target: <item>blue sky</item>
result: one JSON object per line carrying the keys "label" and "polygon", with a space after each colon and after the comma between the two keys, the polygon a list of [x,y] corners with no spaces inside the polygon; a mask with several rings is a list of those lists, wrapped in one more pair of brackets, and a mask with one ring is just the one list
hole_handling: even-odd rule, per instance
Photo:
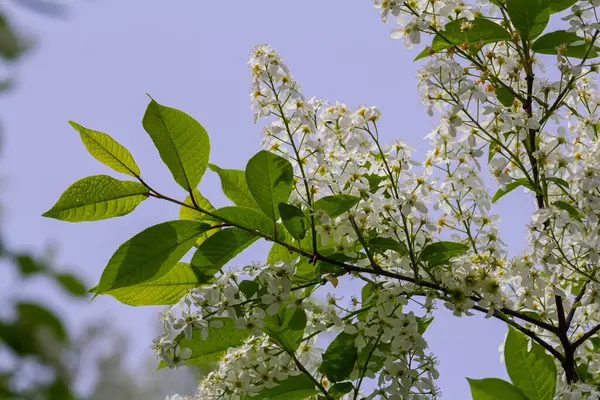
{"label": "blue sky", "polygon": [[[147,182],[164,192],[183,199],[185,193],[175,184],[140,123],[150,94],[160,103],[182,109],[198,119],[211,134],[212,162],[222,167],[242,169],[249,158],[259,149],[260,131],[253,123],[248,94],[250,82],[246,62],[252,46],[268,42],[282,55],[306,94],[352,105],[377,105],[383,113],[381,134],[388,140],[400,137],[417,149],[416,158],[423,157],[428,144],[422,138],[435,124],[437,119],[428,117],[417,96],[415,74],[420,64],[411,62],[418,50],[406,51],[401,42],[389,39],[390,27],[382,24],[370,0],[239,1],[235,2],[181,1],[104,0],[76,4],[67,21],[49,20],[21,10],[12,10],[23,28],[39,40],[36,49],[19,65],[17,90],[0,99],[0,118],[5,129],[0,169],[2,176],[3,227],[12,246],[41,248],[50,242],[58,247],[58,264],[81,275],[89,286],[96,284],[105,265],[118,245],[149,225],[177,218],[178,208],[151,198],[129,216],[93,223],[72,224],[39,217],[71,183],[87,175],[102,174],[116,175],[87,154],[76,133],[66,122],[71,119],[85,126],[111,134],[132,152]],[[459,319],[442,310],[429,330],[428,341],[440,360],[440,385],[447,400],[470,398],[465,377],[507,377],[497,349],[506,333],[503,324],[479,316]],[[84,321],[106,318],[128,334],[131,341],[131,365],[151,352],[148,348],[156,326],[156,308],[132,308],[102,296],[90,304],[72,304],[53,288],[40,283],[28,287],[27,292],[66,313],[71,330],[78,330]],[[495,211],[505,215],[501,226],[506,243],[514,249],[521,249],[531,201],[519,195],[511,202],[504,200]],[[226,204],[214,174],[207,173],[200,190],[217,205]],[[266,246],[260,244],[237,259],[240,263],[264,259]],[[0,280],[0,303],[5,296],[20,295],[8,280]]]}

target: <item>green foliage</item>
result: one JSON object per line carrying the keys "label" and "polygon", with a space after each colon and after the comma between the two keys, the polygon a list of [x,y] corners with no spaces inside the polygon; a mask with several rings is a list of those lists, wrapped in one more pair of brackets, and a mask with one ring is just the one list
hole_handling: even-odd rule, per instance
{"label": "green foliage", "polygon": [[[460,19],[452,21],[446,24],[444,31],[434,36],[432,43],[415,58],[415,61],[429,56],[439,51],[461,45],[465,43],[470,44],[480,43],[486,44],[509,40],[511,39],[510,33],[501,26],[487,19],[481,18],[475,18],[472,22],[465,19]],[[463,24],[468,23],[472,25],[470,29],[463,31]]]}
{"label": "green foliage", "polygon": [[193,221],[187,221],[177,220],[155,225],[141,232],[120,246],[109,261],[101,277],[95,294],[102,294],[110,290],[128,286],[132,286],[157,279],[167,274],[192,247],[198,237],[208,229],[210,229],[210,225]]}
{"label": "green foliage", "polygon": [[347,381],[345,382],[339,382],[333,385],[329,391],[327,392],[331,395],[335,397],[333,398],[340,398],[344,395],[354,390],[354,386],[351,382]]}
{"label": "green foliage", "polygon": [[427,262],[429,267],[430,268],[447,263],[451,258],[460,256],[469,250],[469,246],[459,243],[444,241],[439,241],[441,242],[432,243],[426,246],[421,253],[421,260]]}
{"label": "green foliage", "polygon": [[511,107],[513,104],[515,98],[515,94],[512,91],[507,88],[503,87],[498,87],[495,91],[497,98],[500,103],[506,107]]}
{"label": "green foliage", "polygon": [[214,215],[218,217],[223,221],[229,224],[254,232],[260,232],[271,237],[277,237],[281,240],[285,240],[285,229],[277,224],[261,212],[253,209],[235,206],[228,206],[215,210]]}
{"label": "green foliage", "polygon": [[194,203],[199,207],[204,210],[210,212],[215,211],[215,207],[211,204],[209,200],[204,197],[196,188],[192,191],[194,198],[193,202],[190,194],[185,198],[184,203],[189,206],[181,206],[180,211],[180,219],[185,220],[194,220],[198,221],[210,219],[207,215],[191,207],[194,207]]}
{"label": "green foliage", "polygon": [[408,250],[404,244],[399,242],[392,238],[386,237],[376,237],[369,240],[368,241],[369,246],[374,250],[381,252],[388,250],[392,250],[400,254],[400,255],[404,255],[408,254]]}
{"label": "green foliage", "polygon": [[299,375],[297,376],[292,376],[278,383],[278,385],[272,388],[263,389],[257,396],[252,397],[252,399],[265,400],[303,400],[319,392],[311,379],[305,375]]}
{"label": "green foliage", "polygon": [[590,46],[584,43],[585,39],[579,37],[576,33],[562,30],[558,30],[546,34],[538,38],[532,45],[532,50],[538,53],[544,54],[555,55],[559,53],[558,49],[563,47],[567,50],[561,53],[568,57],[583,59],[584,58],[594,58],[598,56],[597,47],[590,48]]}
{"label": "green foliage", "polygon": [[[552,356],[548,355],[542,347],[535,342],[532,342],[522,333],[513,328],[509,328],[509,330],[504,347],[504,357],[508,374],[513,384],[524,393],[529,400],[552,400],[554,397],[557,375],[556,366]],[[527,350],[529,345],[531,345],[531,350]]]}
{"label": "green foliage", "polygon": [[332,341],[325,352],[322,356],[323,360],[319,370],[332,382],[339,382],[348,378],[352,372],[355,364],[358,359],[358,351],[355,344],[356,335],[352,335],[342,332]]}
{"label": "green foliage", "polygon": [[[38,304],[26,302],[20,302],[16,307],[18,316],[16,325],[20,331],[30,331],[31,335],[39,335],[41,329],[47,329],[54,337],[60,341],[64,341],[68,340],[68,335],[62,323],[55,314]],[[38,344],[42,346],[43,340]]]}
{"label": "green foliage", "polygon": [[310,228],[309,223],[305,215],[300,208],[286,203],[280,203],[278,206],[279,211],[283,223],[290,235],[295,238],[300,240],[304,238],[309,228]]}
{"label": "green foliage", "polygon": [[218,174],[221,181],[221,185],[223,192],[235,205],[255,209],[260,209],[249,189],[246,180],[246,174],[244,171],[232,169],[222,169],[213,164],[208,164],[209,168],[214,172]]}
{"label": "green foliage", "polygon": [[[222,327],[208,326],[208,335],[205,340],[202,337],[202,330],[195,328],[192,331],[192,336],[189,340],[184,337],[180,341],[181,348],[188,348],[192,351],[191,356],[185,361],[186,365],[195,364],[206,364],[218,361],[227,351],[231,347],[240,347],[251,334],[250,330],[237,328],[231,319],[219,317],[214,317],[212,321],[221,321]],[[162,361],[157,368],[162,368],[166,366]]]}
{"label": "green foliage", "polygon": [[277,343],[287,352],[295,352],[302,340],[307,321],[306,314],[301,308],[281,308],[279,312],[272,316],[268,316],[264,319],[265,323],[264,332],[268,334],[273,341]]}
{"label": "green foliage", "polygon": [[190,192],[197,187],[207,167],[210,151],[209,137],[201,124],[187,114],[179,110],[161,105],[152,99],[148,106],[142,122],[144,128],[150,136],[162,159],[171,172],[176,182],[187,191]]}
{"label": "green foliage", "polygon": [[341,194],[339,195],[333,195],[324,197],[318,200],[313,204],[313,208],[316,213],[320,210],[324,211],[330,218],[335,218],[343,214],[348,211],[360,201],[359,197]]}
{"label": "green foliage", "polygon": [[552,14],[553,13],[557,13],[573,6],[579,0],[550,0],[550,5]]}
{"label": "green foliage", "polygon": [[[168,305],[177,303],[187,292],[193,288],[210,281],[206,279],[206,275],[199,276],[193,268],[188,263],[178,262],[173,268],[160,278],[132,286],[109,290],[103,293],[112,296],[122,303],[133,306]],[[91,293],[95,292],[96,288],[92,288]]]}
{"label": "green foliage", "polygon": [[107,166],[118,172],[129,175],[133,177],[140,177],[140,171],[130,152],[107,134],[86,128],[78,124],[73,121],[69,121],[72,127],[78,131],[82,141],[89,153],[95,158]]}
{"label": "green foliage", "polygon": [[549,0],[506,0],[507,11],[512,24],[524,40],[533,40],[543,32],[549,21],[551,8]]}
{"label": "green foliage", "polygon": [[579,210],[572,205],[564,201],[556,201],[552,204],[560,209],[567,211],[572,218],[581,221],[582,217],[581,212],[580,214]]}
{"label": "green foliage", "polygon": [[511,192],[517,188],[523,186],[531,190],[534,190],[533,186],[529,182],[526,178],[518,178],[507,184],[506,184],[504,189],[499,189],[494,195],[492,199],[492,203],[494,203],[507,194]]}
{"label": "green foliage", "polygon": [[471,389],[472,399],[475,400],[528,400],[526,396],[517,388],[510,383],[500,379],[495,378],[475,379],[467,378]]}
{"label": "green foliage", "polygon": [[286,203],[292,191],[293,179],[293,167],[289,161],[277,155],[267,151],[262,150],[251,158],[248,162],[245,173],[246,180],[249,190],[259,207],[268,217],[274,221],[279,220],[279,212],[278,207],[279,203]]}
{"label": "green foliage", "polygon": [[198,248],[191,261],[191,265],[199,278],[208,281],[230,260],[257,240],[257,236],[250,232],[236,228],[230,228],[219,231],[204,241]]}
{"label": "green foliage", "polygon": [[22,39],[14,29],[6,17],[2,14],[0,14],[0,55],[3,59],[11,61],[16,60],[27,48]]}
{"label": "green foliage", "polygon": [[81,179],[66,189],[57,202],[52,208],[43,214],[43,216],[71,222],[93,221],[126,215],[135,209],[137,205],[148,197],[148,189],[140,183],[131,181],[121,181],[106,175],[96,175]]}
{"label": "green foliage", "polygon": [[66,273],[54,273],[53,275],[56,282],[66,291],[75,296],[83,297],[87,295],[87,291],[86,288],[80,280],[72,274]]}

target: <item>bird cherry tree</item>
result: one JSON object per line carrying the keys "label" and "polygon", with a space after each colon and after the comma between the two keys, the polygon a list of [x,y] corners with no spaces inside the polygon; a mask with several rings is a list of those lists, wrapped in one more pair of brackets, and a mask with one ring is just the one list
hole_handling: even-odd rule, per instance
{"label": "bird cherry tree", "polygon": [[[427,44],[416,58],[425,60],[417,77],[419,94],[430,115],[439,115],[439,125],[426,136],[431,147],[422,161],[413,160],[408,144],[399,139],[387,144],[380,141],[379,110],[370,106],[349,107],[304,95],[280,56],[266,44],[252,49],[249,64],[251,79],[250,98],[256,121],[263,124],[262,150],[249,160],[244,171],[209,164],[209,137],[201,124],[185,113],[150,100],[142,124],[174,178],[186,193],[165,194],[145,180],[129,151],[106,134],[72,123],[92,157],[133,179],[119,180],[106,175],[89,176],[71,185],[45,216],[72,222],[97,220],[125,215],[147,198],[167,201],[180,208],[180,219],[149,227],[121,245],[109,261],[93,294],[108,294],[129,305],[168,305],[162,316],[164,331],[151,344],[163,368],[208,363],[213,369],[200,383],[196,399],[428,399],[438,397],[436,360],[423,337],[436,306],[441,304],[458,316],[480,313],[509,325],[502,351],[511,383],[497,378],[469,379],[473,399],[539,400],[600,399],[600,236],[600,153],[597,75],[598,0],[384,0],[373,1],[383,21],[396,20],[391,36],[403,39],[409,49],[424,37]],[[527,244],[511,250],[502,242],[492,204],[518,188],[526,190],[536,207],[527,225]],[[223,192],[234,204],[216,209],[197,188],[207,168],[220,177]],[[259,239],[273,244],[266,261],[237,268],[226,263]],[[361,292],[353,295],[343,288],[361,283]],[[565,29],[547,29],[552,19]],[[189,263],[180,261],[193,250]]]}

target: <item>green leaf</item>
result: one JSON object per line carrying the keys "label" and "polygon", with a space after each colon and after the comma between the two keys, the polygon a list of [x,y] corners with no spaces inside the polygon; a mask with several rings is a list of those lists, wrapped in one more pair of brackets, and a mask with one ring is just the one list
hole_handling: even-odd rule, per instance
{"label": "green leaf", "polygon": [[548,23],[550,16],[550,4],[548,0],[506,0],[507,11],[512,24],[519,33],[522,39],[527,40],[532,40],[539,36],[544,30]]}
{"label": "green leaf", "polygon": [[221,186],[224,193],[235,205],[255,209],[260,209],[249,190],[246,180],[245,171],[230,169],[223,169],[213,164],[209,164],[208,167],[214,172],[218,174],[221,181]]}
{"label": "green leaf", "polygon": [[[490,20],[483,18],[475,18],[472,22],[462,18],[462,19],[451,21],[445,26],[444,31],[434,37],[431,46],[429,46],[416,57],[414,61],[427,57],[442,50],[467,43],[471,44],[478,43],[487,44],[502,41],[506,41],[511,39],[511,34],[501,26]],[[463,31],[462,28],[464,23],[471,23],[471,29]]]}
{"label": "green leaf", "polygon": [[193,288],[209,282],[205,277],[200,278],[192,267],[187,263],[179,262],[165,275],[158,279],[133,286],[109,290],[103,293],[112,296],[122,303],[133,306],[168,305],[177,303],[186,293]]}
{"label": "green leaf", "polygon": [[118,172],[126,174],[135,177],[140,177],[140,171],[130,152],[124,147],[107,134],[86,128],[72,121],[68,121],[70,125],[79,132],[82,142],[90,154],[100,162]]}
{"label": "green leaf", "polygon": [[148,106],[142,122],[144,128],[150,136],[162,159],[171,172],[176,182],[188,192],[197,187],[207,167],[210,150],[209,137],[203,126],[189,115],[179,110],[161,105],[152,99]]}
{"label": "green leaf", "polygon": [[563,210],[567,211],[572,218],[581,221],[582,217],[581,213],[572,205],[564,201],[556,201],[552,204],[556,207]]}
{"label": "green leaf", "polygon": [[517,388],[510,383],[500,379],[495,378],[475,379],[467,378],[471,389],[472,399],[475,400],[528,400],[528,398]]}
{"label": "green leaf", "polygon": [[26,276],[45,271],[47,269],[47,265],[43,261],[34,259],[33,257],[27,254],[18,254],[14,256],[14,260],[16,263],[22,275]]}
{"label": "green leaf", "polygon": [[355,344],[356,335],[352,335],[342,332],[332,341],[325,352],[322,356],[322,362],[319,369],[320,372],[324,373],[331,382],[337,382],[342,381],[348,378],[352,372],[355,364],[358,358],[358,351]]}
{"label": "green leaf", "polygon": [[279,215],[278,204],[287,202],[292,190],[293,180],[293,167],[289,161],[273,153],[263,150],[251,158],[247,164],[245,174],[246,181],[251,194],[262,211],[275,222],[279,219]]}
{"label": "green leaf", "polygon": [[260,285],[254,280],[244,280],[238,284],[239,289],[245,296],[248,299],[252,298],[260,289]]}
{"label": "green leaf", "polygon": [[199,247],[195,253],[191,261],[191,266],[196,270],[196,274],[200,277],[206,277],[207,280],[211,278],[228,262],[258,239],[258,237],[250,232],[236,228],[231,228],[219,231],[204,241]]}
{"label": "green leaf", "polygon": [[[566,50],[563,54],[568,57],[579,58],[581,59],[587,56],[589,58],[593,58],[598,56],[597,48],[595,47],[588,51],[589,45],[585,44],[581,44],[584,40],[575,33],[563,30],[558,30],[556,31],[550,32],[538,38],[532,45],[532,50],[537,53],[553,55],[558,54],[558,48],[561,47],[566,46]],[[579,42],[580,44],[575,44]]]}
{"label": "green leaf", "polygon": [[70,222],[93,221],[126,215],[135,209],[137,205],[148,197],[148,189],[143,185],[137,182],[127,181],[121,181],[106,175],[96,175],[81,179],[70,186],[61,196],[55,205],[49,210],[43,214],[43,216]]}
{"label": "green leaf", "polygon": [[338,195],[333,195],[324,197],[318,200],[313,204],[313,208],[316,213],[320,210],[324,211],[331,219],[335,218],[341,215],[349,210],[357,204],[361,199],[358,197],[347,195],[342,194]]}
{"label": "green leaf", "polygon": [[281,240],[285,240],[285,230],[282,226],[278,226],[261,212],[253,209],[235,206],[228,206],[215,210],[214,215],[222,219],[223,222],[239,227],[263,233],[272,237],[276,236]]}
{"label": "green leaf", "polygon": [[158,279],[166,275],[193,246],[198,236],[210,229],[210,225],[193,221],[176,220],[155,225],[139,233],[119,247],[110,260],[104,270],[95,294],[101,294],[113,289],[140,284]]}
{"label": "green leaf", "polygon": [[279,261],[289,262],[294,259],[297,255],[289,250],[285,247],[277,243],[274,243],[271,248],[267,256],[267,264],[273,264]]}
{"label": "green leaf", "polygon": [[557,13],[573,6],[578,0],[550,0],[550,5],[552,14],[553,13]]}
{"label": "green leaf", "polygon": [[[504,357],[508,374],[513,384],[523,392],[529,400],[552,400],[554,397],[557,375],[556,366],[553,357],[545,352],[543,348],[535,342],[529,343],[529,339],[522,333],[513,328],[510,328],[504,346]],[[527,350],[529,345],[531,345],[531,351]]]}
{"label": "green leaf", "polygon": [[292,376],[278,383],[278,385],[272,388],[267,388],[260,391],[257,395],[252,397],[252,399],[263,400],[303,400],[319,392],[314,383],[308,376],[303,374],[296,376]]}
{"label": "green leaf", "polygon": [[[207,215],[189,207],[181,206],[180,211],[180,219],[185,220],[194,220],[198,221],[207,219]],[[197,205],[204,210],[211,212],[215,211],[215,207],[210,203],[210,201],[203,196],[201,194],[196,188],[192,192],[194,196],[194,199]],[[184,203],[193,207],[193,203],[190,194],[185,198]]]}
{"label": "green leaf", "polygon": [[53,274],[56,281],[60,284],[62,288],[69,292],[71,295],[82,297],[87,295],[87,290],[83,283],[72,274],[64,273],[57,273]]}
{"label": "green leaf", "polygon": [[498,87],[495,91],[497,98],[500,103],[506,107],[511,107],[513,104],[515,97],[515,96],[510,90],[505,87]]}
{"label": "green leaf", "polygon": [[401,255],[405,255],[409,253],[408,252],[405,245],[400,243],[392,238],[386,237],[376,237],[369,240],[368,243],[371,248],[378,251],[382,252],[388,250],[393,250]]}
{"label": "green leaf", "polygon": [[418,328],[418,333],[423,334],[427,329],[431,323],[433,321],[434,317],[428,317],[426,318],[420,317],[417,318]]}
{"label": "green leaf", "polygon": [[62,379],[58,378],[47,388],[47,397],[44,398],[47,400],[75,400],[76,398],[72,393],[67,382]]}
{"label": "green leaf", "polygon": [[342,397],[343,395],[348,393],[354,390],[354,386],[351,382],[347,381],[345,382],[339,382],[332,386],[328,393],[333,396],[337,399]]}
{"label": "green leaf", "polygon": [[28,331],[33,334],[37,334],[42,329],[46,329],[59,340],[64,342],[68,340],[68,335],[60,319],[53,313],[47,309],[35,303],[21,302],[16,305],[17,315],[17,319],[15,325],[21,332]]}
{"label": "green leaf", "polygon": [[[233,320],[222,317],[215,317],[211,320],[217,320],[223,323],[222,327],[209,326],[206,340],[202,339],[201,329],[192,329],[192,339],[188,340],[184,336],[180,343],[180,348],[188,348],[192,350],[191,356],[186,360],[185,365],[193,364],[198,365],[219,361],[229,348],[241,346],[244,342],[251,334],[250,330],[237,328]],[[162,368],[166,366],[162,361],[157,368]]]}
{"label": "green leaf", "polygon": [[279,344],[286,352],[295,352],[302,340],[307,320],[305,312],[300,308],[282,308],[278,313],[272,316],[268,316],[264,318],[265,325],[262,330],[270,336],[272,340]]}
{"label": "green leaf", "polygon": [[559,186],[561,186],[568,190],[569,187],[569,183],[563,179],[556,177],[545,177],[546,181],[552,182]]}
{"label": "green leaf", "polygon": [[421,253],[421,260],[428,262],[428,266],[431,268],[448,262],[451,258],[460,256],[465,253],[470,249],[469,246],[459,243],[444,241],[439,241],[441,242],[432,243],[426,246]]}
{"label": "green leaf", "polygon": [[305,215],[300,208],[289,204],[284,203],[280,203],[278,207],[281,218],[284,225],[291,236],[299,240],[303,239],[306,235],[309,228],[309,224],[307,219]]}
{"label": "green leaf", "polygon": [[533,187],[526,178],[518,178],[505,185],[505,189],[499,189],[494,195],[492,199],[492,203],[494,203],[501,198],[512,191],[521,186],[523,186],[533,191],[535,191]]}

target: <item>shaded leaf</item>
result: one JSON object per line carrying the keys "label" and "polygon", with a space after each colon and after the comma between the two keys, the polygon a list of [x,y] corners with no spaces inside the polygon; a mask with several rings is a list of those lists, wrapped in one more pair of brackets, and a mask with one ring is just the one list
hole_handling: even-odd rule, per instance
{"label": "shaded leaf", "polygon": [[459,243],[444,241],[439,241],[441,242],[432,243],[426,246],[421,253],[421,260],[427,262],[430,268],[446,263],[452,258],[457,257],[465,253],[470,249],[469,246]]}
{"label": "shaded leaf", "polygon": [[400,255],[404,255],[408,254],[408,250],[404,244],[399,242],[392,238],[386,237],[376,237],[369,240],[368,243],[371,248],[378,251],[383,252],[387,250],[392,250],[400,254]]}
{"label": "shaded leaf", "polygon": [[[241,346],[244,342],[251,334],[250,330],[237,328],[233,320],[222,317],[213,317],[211,320],[222,322],[223,326],[219,327],[209,326],[207,340],[202,340],[202,330],[194,328],[192,331],[192,336],[190,340],[183,338],[180,343],[180,348],[187,348],[191,349],[192,353],[185,363],[187,365],[193,364],[198,365],[219,361],[229,348]],[[166,366],[162,361],[158,368],[162,368]]]}
{"label": "shaded leaf", "polygon": [[556,31],[550,32],[538,38],[532,45],[532,50],[538,53],[544,54],[555,55],[559,53],[558,48],[566,48],[566,52],[562,53],[568,57],[579,58],[585,58],[583,57],[593,58],[598,56],[597,49],[596,47],[589,49],[589,45],[581,43],[585,40],[578,36],[575,32],[571,32],[563,30],[558,30]]}
{"label": "shaded leaf", "polygon": [[582,217],[581,213],[572,205],[564,201],[556,201],[552,204],[556,207],[563,210],[567,211],[572,218],[581,221]]}
{"label": "shaded leaf", "polygon": [[289,161],[273,153],[262,150],[249,160],[246,167],[245,176],[247,184],[251,194],[261,210],[271,219],[276,222],[279,218],[279,212],[278,207],[279,203],[286,203],[292,190],[293,180],[293,167]]}
{"label": "shaded leaf", "polygon": [[96,294],[104,293],[112,289],[134,285],[155,280],[167,274],[177,263],[193,246],[198,236],[210,229],[210,225],[193,221],[176,220],[155,225],[139,233],[119,247],[109,261],[101,277]]}
{"label": "shaded leaf", "polygon": [[506,107],[511,107],[513,104],[515,97],[515,95],[508,89],[504,87],[498,87],[495,91],[497,98],[500,103]]}
{"label": "shaded leaf", "polygon": [[578,0],[549,0],[552,14],[553,13],[557,13],[573,6]]}
{"label": "shaded leaf", "polygon": [[548,23],[550,16],[550,4],[548,0],[506,0],[507,11],[512,24],[524,40],[532,40],[539,36],[544,30]]}
{"label": "shaded leaf", "polygon": [[194,270],[188,263],[178,262],[168,273],[160,278],[133,286],[109,290],[103,293],[112,296],[122,303],[133,306],[164,305],[176,304],[181,298],[193,288],[212,281],[197,276]]}
{"label": "shaded leaf", "polygon": [[235,205],[255,209],[260,209],[249,190],[246,179],[245,171],[230,169],[223,169],[213,164],[209,164],[208,166],[211,170],[219,175],[223,192]]}
{"label": "shaded leaf", "polygon": [[82,297],[87,295],[87,290],[84,284],[77,278],[73,274],[65,273],[55,273],[54,276],[55,280],[61,285],[61,287],[74,296],[78,296]]}
{"label": "shaded leaf", "polygon": [[[475,18],[472,22],[462,18],[462,19],[451,21],[445,25],[444,31],[434,37],[432,44],[420,53],[414,60],[415,61],[429,56],[439,51],[466,43],[470,44],[477,43],[487,44],[511,39],[510,33],[500,25],[490,20],[483,18]],[[465,23],[471,24],[471,28],[467,30],[462,29]]]}
{"label": "shaded leaf", "polygon": [[[194,220],[198,221],[207,219],[207,215],[201,212],[189,207],[181,206],[180,211],[180,219],[185,220]],[[210,201],[203,196],[201,194],[196,188],[192,192],[194,196],[195,203],[201,208],[206,211],[211,212],[215,211],[215,207],[210,203]],[[184,203],[190,206],[193,206],[193,202],[190,195],[185,197]]]}
{"label": "shaded leaf", "polygon": [[331,395],[335,397],[333,398],[341,398],[343,395],[348,393],[354,390],[354,386],[351,382],[348,381],[344,382],[339,382],[333,385],[329,391],[327,392]]}
{"label": "shaded leaf", "polygon": [[331,219],[335,218],[343,214],[349,210],[357,204],[361,199],[358,197],[347,195],[342,194],[338,195],[327,196],[322,198],[314,202],[313,206],[314,212],[318,212],[320,210],[324,211]]}
{"label": "shaded leaf", "polygon": [[228,206],[217,209],[214,213],[214,215],[222,219],[223,222],[245,229],[262,233],[273,237],[277,236],[280,240],[285,240],[285,229],[282,227],[277,227],[276,223],[270,219],[261,212],[253,209],[235,206]]}
{"label": "shaded leaf", "polygon": [[523,186],[533,191],[536,191],[526,178],[519,178],[505,185],[504,189],[500,188],[494,195],[492,199],[492,203],[494,203],[501,198],[512,191],[521,186]]}
{"label": "shaded leaf", "polygon": [[264,318],[265,325],[262,330],[270,336],[272,340],[279,344],[286,352],[294,352],[299,346],[303,336],[307,320],[305,312],[300,308],[281,308],[278,313],[272,316],[268,316]]}
{"label": "shaded leaf", "polygon": [[302,375],[292,376],[278,383],[278,385],[272,388],[266,388],[259,392],[256,396],[252,397],[253,399],[266,400],[303,400],[319,392],[310,378],[303,374]]}
{"label": "shaded leaf", "polygon": [[289,204],[284,203],[280,203],[278,206],[282,221],[287,230],[290,234],[293,237],[300,240],[304,238],[307,232],[310,227],[305,215],[300,208]]}
{"label": "shaded leaf", "polygon": [[60,319],[53,313],[47,309],[37,304],[28,302],[21,302],[16,304],[17,316],[17,320],[14,325],[22,332],[29,331],[33,334],[37,334],[42,329],[46,329],[53,334],[56,339],[65,342],[68,340],[68,335]]}
{"label": "shaded leaf", "polygon": [[332,341],[325,352],[322,356],[322,362],[318,370],[326,375],[331,382],[337,382],[342,381],[348,378],[352,372],[355,364],[358,358],[358,351],[355,344],[356,335],[352,335],[342,332]]}
{"label": "shaded leaf", "polygon": [[204,241],[199,247],[195,253],[191,261],[191,266],[196,271],[196,275],[207,280],[211,278],[228,262],[258,239],[259,237],[250,232],[235,228],[230,228],[219,231]]}

